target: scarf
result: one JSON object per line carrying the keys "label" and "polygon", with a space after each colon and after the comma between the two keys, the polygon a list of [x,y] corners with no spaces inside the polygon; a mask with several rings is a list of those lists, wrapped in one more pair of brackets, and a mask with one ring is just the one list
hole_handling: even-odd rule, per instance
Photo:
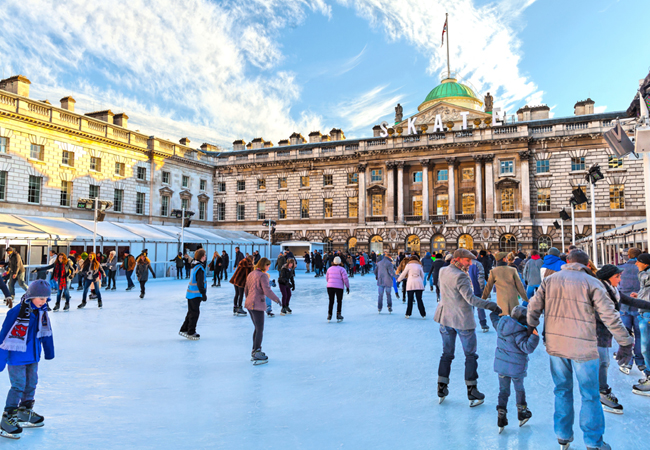
{"label": "scarf", "polygon": [[29,328],[31,313],[38,310],[38,326],[37,339],[52,336],[52,331],[45,305],[43,307],[36,310],[31,306],[31,302],[23,296],[20,308],[19,313],[11,329],[0,346],[0,350],[25,352],[27,339],[29,334]]}
{"label": "scarf", "polygon": [[451,263],[454,265],[459,269],[465,273],[468,274],[469,267],[465,267],[457,260],[455,260]]}

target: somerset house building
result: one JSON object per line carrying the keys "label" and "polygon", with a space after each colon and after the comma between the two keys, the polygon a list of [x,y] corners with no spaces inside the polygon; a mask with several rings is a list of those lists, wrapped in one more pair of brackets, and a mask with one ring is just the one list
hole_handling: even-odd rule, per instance
{"label": "somerset house building", "polygon": [[[375,125],[371,137],[348,141],[339,128],[326,134],[312,130],[306,137],[296,132],[275,146],[262,138],[234,141],[233,150],[215,154],[214,220],[218,226],[244,230],[268,239],[268,228],[262,225],[265,219],[276,220],[274,241],[299,240],[326,242],[332,249],[434,251],[459,247],[498,250],[546,250],[551,246],[562,247],[561,232],[553,223],[562,223],[559,212],[565,208],[570,216],[572,191],[579,187],[596,206],[597,233],[645,217],[642,160],[614,158],[603,137],[617,117],[624,118],[625,112],[594,113],[594,100],[588,99],[575,102],[573,117],[550,118],[548,105],[526,106],[516,112],[516,120],[503,121],[503,115],[493,108],[493,97],[488,93],[483,99],[451,74],[427,94],[413,117],[403,117],[401,105],[397,105],[394,125]],[[582,203],[575,208],[575,239],[592,234],[588,203]],[[605,178],[595,185],[595,199],[591,199],[585,176],[593,164],[599,164]],[[572,243],[571,220],[565,223],[565,245]]]}

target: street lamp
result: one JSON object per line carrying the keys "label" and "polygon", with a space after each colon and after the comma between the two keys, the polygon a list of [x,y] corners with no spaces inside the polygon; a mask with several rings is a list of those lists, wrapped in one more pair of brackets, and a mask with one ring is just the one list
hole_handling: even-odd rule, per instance
{"label": "street lamp", "polygon": [[[572,245],[576,246],[575,245],[575,222],[574,215],[575,209],[578,204],[578,203],[574,196],[572,196],[569,200],[571,208],[572,233]],[[580,190],[579,188],[580,192],[583,192]]]}
{"label": "street lamp", "polygon": [[590,184],[591,203],[592,233],[592,242],[593,262],[596,267],[598,267],[597,244],[596,237],[596,224],[595,201],[595,185],[597,181],[604,179],[604,175],[602,173],[598,164],[594,164],[589,170],[588,173],[585,177],[586,181]]}
{"label": "street lamp", "polygon": [[268,226],[269,230],[268,235],[268,251],[267,256],[270,260],[271,258],[272,237],[275,233],[275,229],[276,223],[274,220],[264,220],[263,222],[263,226]]}
{"label": "street lamp", "polygon": [[93,253],[97,252],[96,251],[96,244],[97,226],[97,222],[103,221],[105,217],[105,211],[113,206],[113,203],[109,201],[101,200],[97,197],[94,198],[79,198],[78,200],[77,207],[81,209],[93,209],[94,211],[93,243]]}
{"label": "street lamp", "polygon": [[173,209],[170,215],[178,219],[182,219],[181,224],[181,253],[184,254],[184,228],[190,226],[191,222],[190,218],[195,214],[193,211],[186,210],[184,206],[182,209]]}

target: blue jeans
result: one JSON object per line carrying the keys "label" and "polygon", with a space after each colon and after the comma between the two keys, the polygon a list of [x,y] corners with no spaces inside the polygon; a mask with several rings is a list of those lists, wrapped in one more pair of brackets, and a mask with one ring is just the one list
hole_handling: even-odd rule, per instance
{"label": "blue jeans", "polygon": [[505,409],[507,408],[508,400],[511,392],[510,387],[511,381],[514,386],[516,394],[516,405],[526,405],[526,399],[523,378],[513,378],[506,376],[499,375],[499,383],[498,406]]}
{"label": "blue jeans", "polygon": [[12,296],[10,292],[5,283],[4,279],[0,276],[0,289],[6,298],[8,298]]}
{"label": "blue jeans", "polygon": [[[640,332],[641,352],[646,362],[650,362],[650,312],[645,312],[639,315],[639,328]],[[645,375],[650,376],[650,368],[646,367]]]}
{"label": "blue jeans", "polygon": [[526,290],[527,298],[528,299],[532,298],[536,291],[540,286],[541,285],[528,285]]}
{"label": "blue jeans", "polygon": [[425,287],[428,280],[429,281],[431,289],[433,286],[433,275],[432,273],[428,273],[425,277],[424,283]]}
{"label": "blue jeans", "polygon": [[599,380],[599,389],[601,392],[608,389],[608,370],[610,362],[609,348],[605,347],[598,347],[599,359],[599,374],[598,372]]}
{"label": "blue jeans", "polygon": [[478,357],[477,352],[477,340],[475,330],[460,330],[440,325],[440,331],[443,343],[443,353],[440,360],[438,372],[438,382],[448,384],[451,368],[451,364],[455,356],[456,335],[459,336],[465,355],[465,379],[466,385],[476,385],[478,377],[477,369],[478,367],[477,361]]}
{"label": "blue jeans", "polygon": [[585,445],[589,447],[600,448],[603,443],[603,436],[605,429],[605,421],[600,399],[598,378],[599,358],[590,361],[580,362],[554,356],[550,356],[550,363],[551,373],[555,386],[554,392],[555,400],[554,428],[558,439],[568,440],[573,437],[574,410],[573,399],[573,375],[574,371],[577,378],[582,399],[582,404],[580,412],[580,427],[583,432]]}
{"label": "blue jeans", "polygon": [[272,312],[272,300],[270,298],[266,297],[265,299],[267,307],[266,312],[268,313]]}
{"label": "blue jeans", "polygon": [[398,285],[395,277],[393,277],[393,289],[394,289],[396,294],[400,293],[399,292]]}
{"label": "blue jeans", "polygon": [[[85,279],[84,282],[84,286],[82,299],[82,303],[86,303],[87,294],[90,287],[93,283],[93,281],[91,280]],[[101,294],[101,290],[99,285],[99,281],[94,282],[94,289],[97,296],[97,298],[100,302],[102,299]]]}
{"label": "blue jeans", "polygon": [[383,305],[383,300],[384,292],[386,295],[387,303],[387,307],[392,309],[391,287],[378,286],[378,310],[382,311]]}
{"label": "blue jeans", "polygon": [[62,289],[58,289],[57,294],[57,304],[59,304],[61,300],[62,294],[65,298],[67,303],[68,302],[70,301],[70,295],[68,286],[66,284],[66,287]]}
{"label": "blue jeans", "polygon": [[487,323],[485,310],[481,308],[477,308],[478,310],[478,315],[481,328],[489,328]]}
{"label": "blue jeans", "polygon": [[11,387],[8,393],[5,407],[5,411],[15,409],[22,405],[32,407],[35,396],[35,392],[38,379],[38,362],[26,365],[7,365]]}
{"label": "blue jeans", "polygon": [[128,286],[127,284],[127,288],[130,288],[135,287],[134,282],[133,284],[132,277],[133,272],[132,270],[130,271],[126,271],[126,275]]}
{"label": "blue jeans", "polygon": [[628,331],[631,335],[633,334],[635,339],[634,348],[634,362],[636,363],[637,367],[641,366],[645,366],[644,358],[641,352],[641,333],[639,327],[639,313],[627,311],[628,312],[621,312],[621,319],[624,325]]}

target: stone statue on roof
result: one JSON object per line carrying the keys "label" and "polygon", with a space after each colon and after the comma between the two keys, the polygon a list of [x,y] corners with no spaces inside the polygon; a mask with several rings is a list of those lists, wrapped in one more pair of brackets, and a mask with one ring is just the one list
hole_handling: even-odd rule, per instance
{"label": "stone statue on roof", "polygon": [[485,113],[486,112],[492,112],[493,108],[493,98],[490,94],[489,91],[484,98]]}
{"label": "stone statue on roof", "polygon": [[395,113],[395,123],[401,122],[403,119],[403,109],[399,102],[395,108],[396,115]]}

